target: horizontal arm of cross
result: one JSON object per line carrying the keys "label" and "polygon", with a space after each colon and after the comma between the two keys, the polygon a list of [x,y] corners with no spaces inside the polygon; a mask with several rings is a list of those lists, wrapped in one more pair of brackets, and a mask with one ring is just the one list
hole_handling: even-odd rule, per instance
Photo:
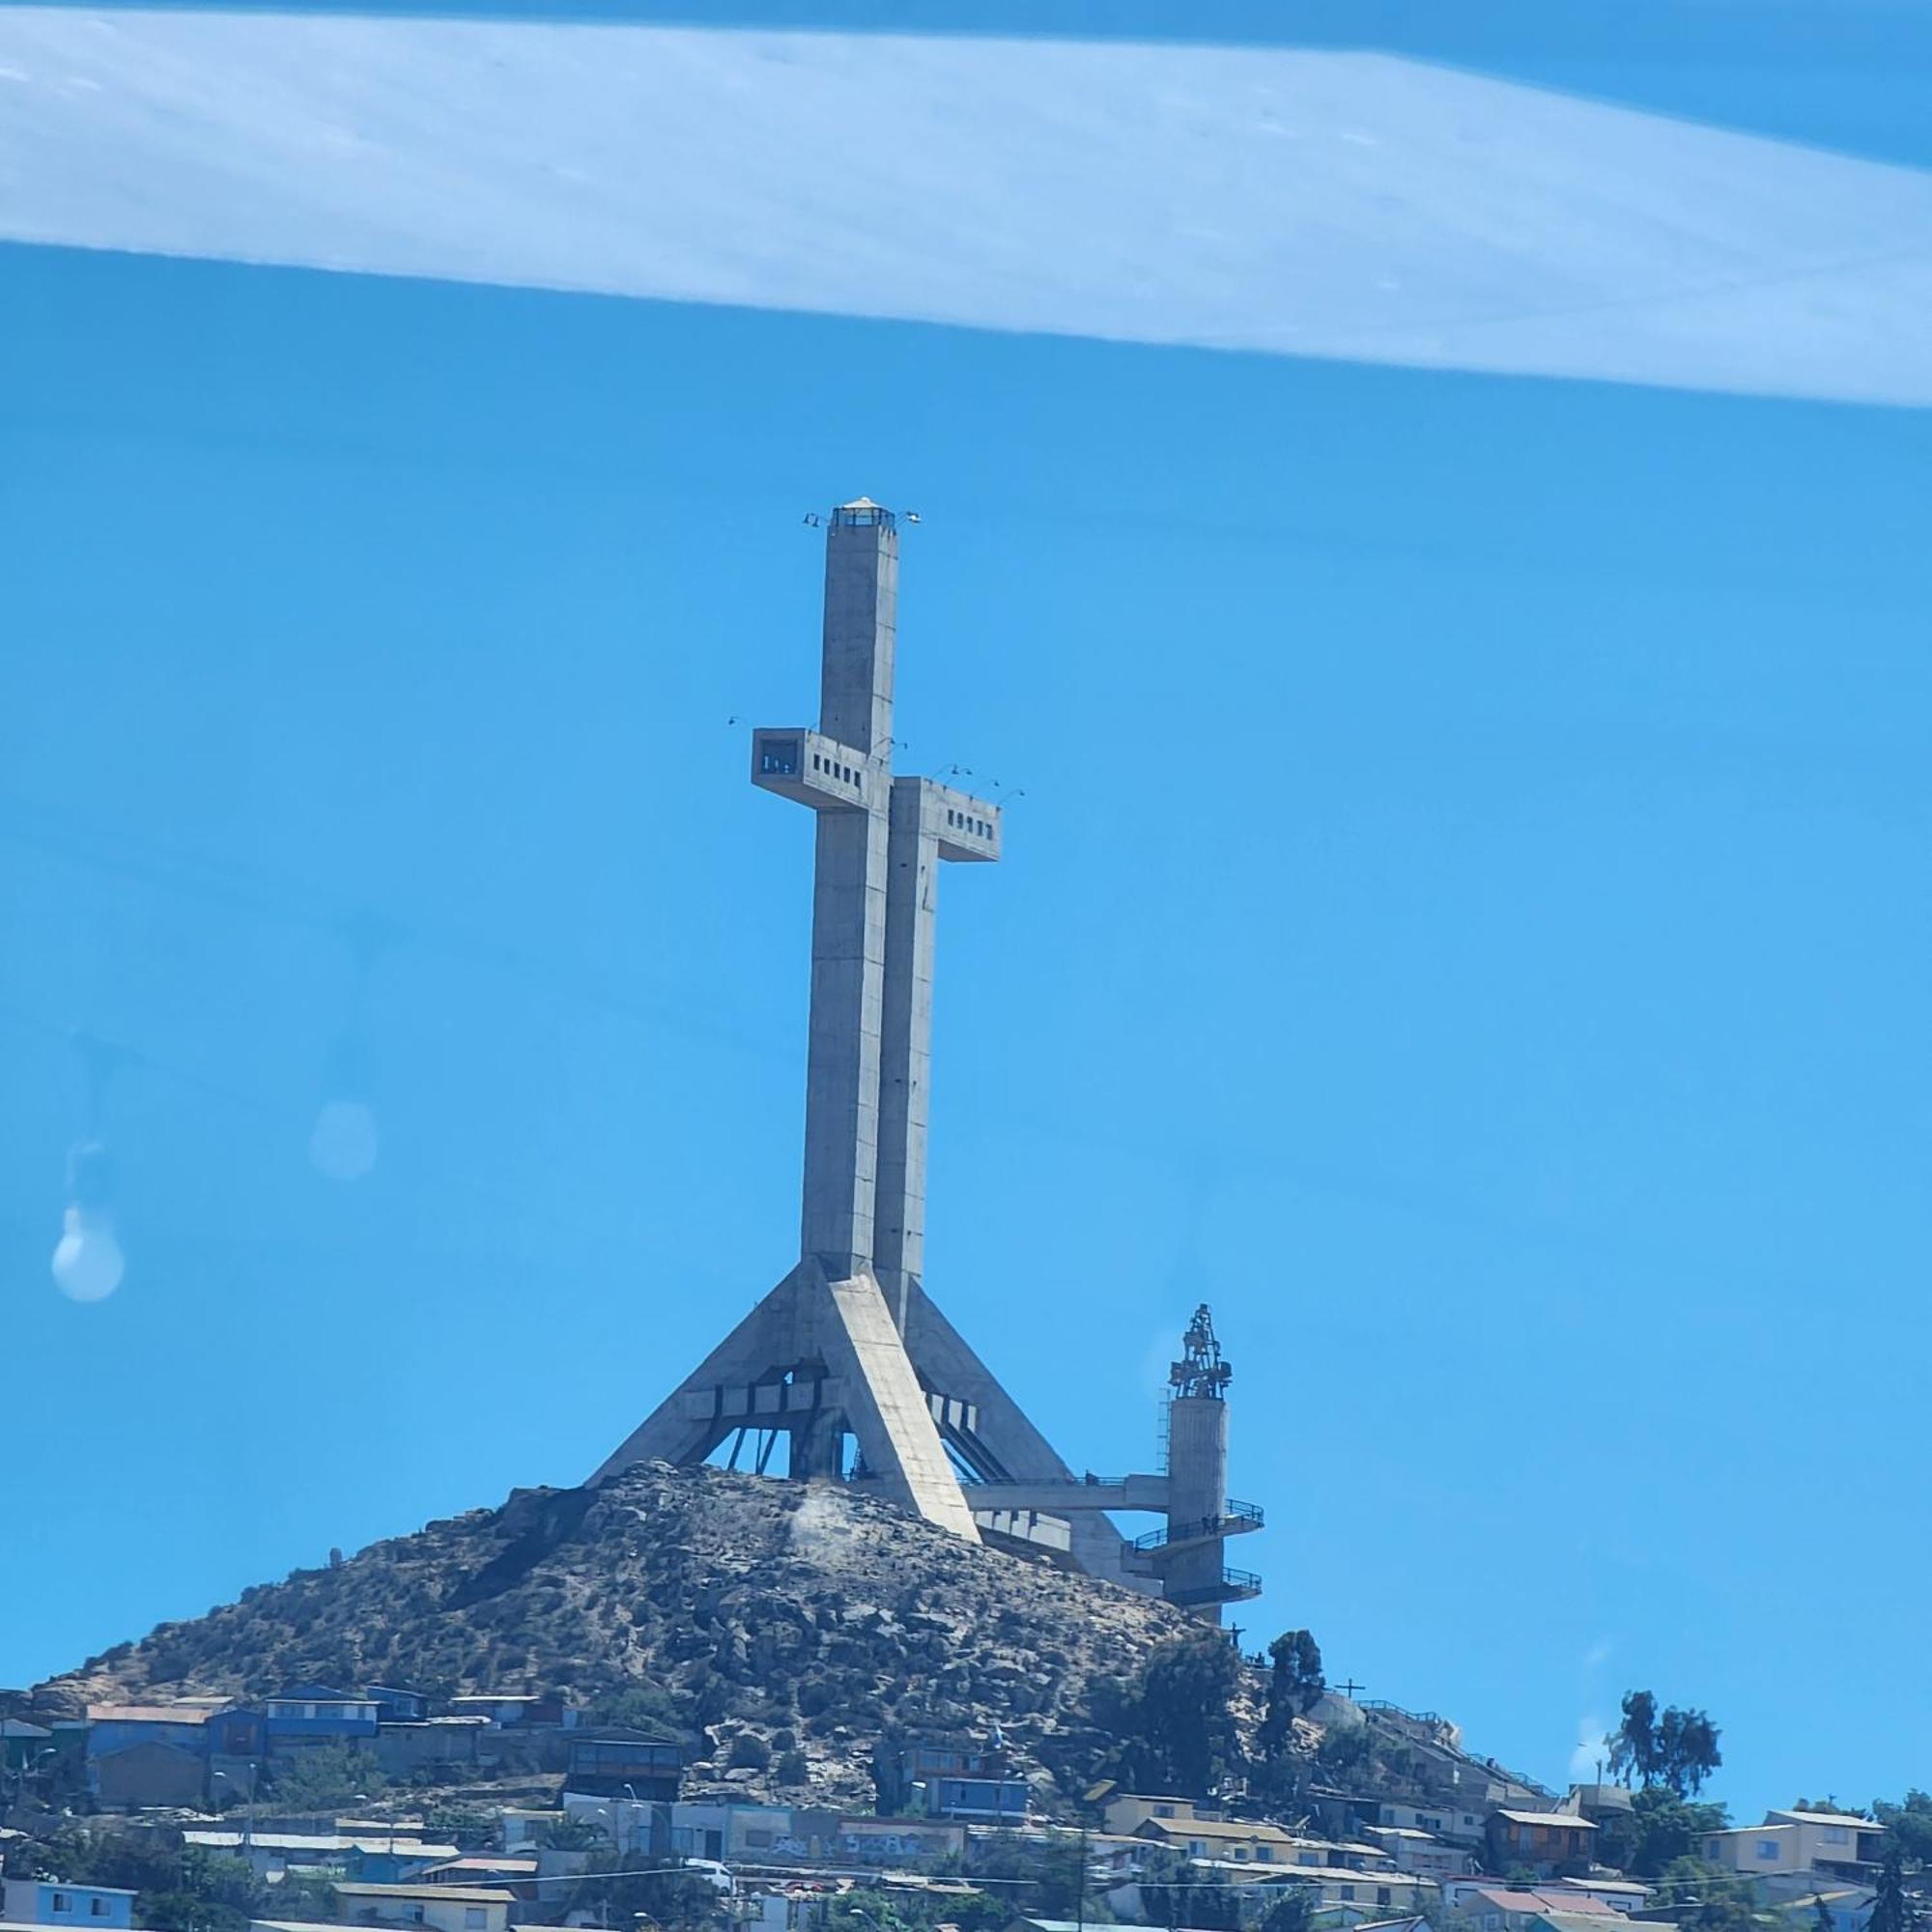
{"label": "horizontal arm of cross", "polygon": [[997,861],[1001,854],[1002,813],[998,807],[954,788],[928,780],[921,781],[923,823],[938,840],[938,856],[943,860],[987,863]]}
{"label": "horizontal arm of cross", "polygon": [[754,729],[752,753],[753,783],[821,810],[863,810],[885,803],[891,775],[862,753],[820,732],[805,727],[774,727]]}

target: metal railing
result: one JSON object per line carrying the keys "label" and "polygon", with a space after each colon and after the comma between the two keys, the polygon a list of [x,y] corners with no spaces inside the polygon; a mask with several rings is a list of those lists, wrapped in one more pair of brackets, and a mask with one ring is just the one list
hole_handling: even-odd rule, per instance
{"label": "metal railing", "polygon": [[1264,1520],[1261,1506],[1229,1498],[1224,1515],[1188,1523],[1171,1525],[1146,1533],[1130,1541],[1129,1548],[1140,1552],[1155,1550],[1172,1544],[1195,1541],[1224,1533],[1238,1533],[1238,1529],[1260,1527]]}
{"label": "metal railing", "polygon": [[1258,1596],[1262,1588],[1262,1579],[1258,1574],[1234,1568],[1224,1568],[1218,1582],[1177,1591],[1168,1599],[1175,1605],[1187,1605],[1231,1602]]}

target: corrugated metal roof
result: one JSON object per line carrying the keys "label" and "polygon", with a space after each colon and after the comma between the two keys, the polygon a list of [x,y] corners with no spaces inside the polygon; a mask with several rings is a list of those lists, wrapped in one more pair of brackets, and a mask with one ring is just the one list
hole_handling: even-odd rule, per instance
{"label": "corrugated metal roof", "polygon": [[89,1705],[87,1713],[89,1722],[146,1722],[201,1725],[220,1714],[219,1710],[201,1705]]}
{"label": "corrugated metal roof", "polygon": [[425,1901],[439,1899],[476,1903],[516,1903],[515,1894],[502,1889],[424,1884],[358,1883],[337,1883],[333,1889],[339,1895],[419,1899]]}

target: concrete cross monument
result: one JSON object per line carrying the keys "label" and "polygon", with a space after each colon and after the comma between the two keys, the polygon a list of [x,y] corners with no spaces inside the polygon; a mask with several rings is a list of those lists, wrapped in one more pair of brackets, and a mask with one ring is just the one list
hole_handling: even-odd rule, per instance
{"label": "concrete cross monument", "polygon": [[1167,1531],[1128,1544],[1108,1519],[1108,1510],[1169,1511],[1171,1486],[1191,1518],[1174,1553],[1194,1608],[1211,1611],[1253,1589],[1221,1582],[1220,1539],[1260,1521],[1222,1518],[1227,1427],[1174,1432],[1175,1450],[1192,1456],[1197,1439],[1213,1467],[1102,1482],[1075,1476],[925,1293],[923,1250],[936,884],[940,864],[996,862],[1003,833],[999,807],[934,781],[892,773],[897,537],[895,514],[864,497],[836,508],[828,523],[819,724],[753,731],[752,781],[813,810],[815,842],[801,1254],[795,1265],[596,1471],[596,1483],[645,1458],[695,1464],[733,1439],[732,1460],[753,1438],[760,1472],[781,1438],[791,1477],[841,1481],[888,1496],[964,1539],[1009,1538],[1057,1548],[1088,1572],[1156,1590],[1168,1580]]}

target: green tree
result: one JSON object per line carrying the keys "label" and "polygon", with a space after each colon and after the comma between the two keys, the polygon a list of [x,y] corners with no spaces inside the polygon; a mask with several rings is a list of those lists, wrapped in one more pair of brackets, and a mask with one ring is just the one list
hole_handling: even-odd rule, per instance
{"label": "green tree", "polygon": [[1309,1932],[1313,1922],[1313,1909],[1309,1892],[1305,1887],[1292,1884],[1278,1888],[1274,1898],[1261,1921],[1259,1932]]}
{"label": "green tree", "polygon": [[1168,1787],[1187,1797],[1204,1798],[1211,1794],[1236,1764],[1237,1745],[1232,1703],[1240,1686],[1241,1664],[1237,1650],[1218,1633],[1205,1633],[1161,1646],[1151,1656],[1144,1670],[1140,1697],[1144,1740]]}
{"label": "green tree", "polygon": [[1609,1767],[1612,1777],[1628,1786],[1634,1783],[1648,1789],[1654,1782],[1657,1758],[1656,1725],[1657,1710],[1655,1695],[1647,1690],[1627,1691],[1622,1700],[1622,1722],[1609,1739]]}
{"label": "green tree", "polygon": [[1257,1739],[1259,1754],[1265,1764],[1276,1764],[1288,1751],[1293,1740],[1293,1719],[1311,1713],[1325,1690],[1321,1655],[1311,1634],[1304,1629],[1283,1633],[1269,1646],[1270,1668],[1264,1716]]}
{"label": "green tree", "polygon": [[448,1838],[466,1848],[485,1843],[493,1837],[497,1814],[480,1805],[450,1802],[426,1807],[425,1826],[439,1838]]}
{"label": "green tree", "polygon": [[1662,1785],[1681,1800],[1695,1797],[1710,1774],[1721,1764],[1718,1730],[1704,1711],[1671,1706],[1660,1712],[1653,1692],[1642,1690],[1628,1691],[1622,1700],[1622,1720],[1610,1739],[1610,1772],[1619,1781],[1648,1789]]}
{"label": "green tree", "polygon": [[245,1861],[202,1847],[171,1848],[119,1830],[93,1832],[70,1826],[36,1845],[34,1875],[68,1879],[78,1885],[133,1890],[136,1920],[160,1932],[243,1932],[250,1918],[268,1911],[267,1891]]}
{"label": "green tree", "polygon": [[1366,1724],[1333,1725],[1325,1731],[1315,1752],[1316,1765],[1325,1776],[1340,1780],[1371,1771],[1376,1758],[1375,1742]]}
{"label": "green tree", "polygon": [[590,1817],[567,1815],[544,1826],[538,1834],[542,1848],[559,1850],[590,1850],[611,1845],[610,1834],[603,1825]]}
{"label": "green tree", "polygon": [[1144,1917],[1152,1925],[1204,1928],[1204,1932],[1238,1932],[1240,1901],[1232,1888],[1205,1875],[1189,1857],[1174,1848],[1156,1845],[1142,1857],[1139,1886]]}
{"label": "green tree", "polygon": [[273,1775],[273,1796],[278,1808],[295,1813],[322,1813],[380,1792],[387,1781],[372,1754],[345,1744],[307,1747],[276,1766]]}
{"label": "green tree", "polygon": [[1657,1878],[1674,1863],[1696,1858],[1705,1835],[1726,1828],[1729,1816],[1722,1805],[1684,1801],[1664,1786],[1655,1785],[1634,1794],[1627,1839],[1623,1829],[1615,1833],[1617,1861],[1636,1878]]}
{"label": "green tree", "polygon": [[1095,1723],[1114,1740],[1104,1769],[1131,1789],[1165,1790],[1195,1798],[1206,1798],[1236,1768],[1239,1747],[1232,1706],[1245,1667],[1236,1648],[1217,1633],[1205,1632],[1161,1645],[1149,1656],[1135,1681],[1113,1680],[1096,1688],[1093,1706]]}
{"label": "green tree", "polygon": [[1664,1868],[1649,1905],[1671,1914],[1681,1932],[1766,1932],[1781,1923],[1776,1914],[1760,1914],[1749,1882],[1692,1858],[1679,1858]]}
{"label": "green tree", "polygon": [[1308,1758],[1296,1749],[1295,1719],[1311,1712],[1325,1690],[1320,1650],[1308,1631],[1285,1632],[1270,1644],[1267,1655],[1269,1664],[1264,1714],[1256,1737],[1256,1761],[1250,1771],[1250,1788],[1257,1796],[1282,1802],[1297,1798]]}
{"label": "green tree", "polygon": [[1917,1866],[1932,1865],[1932,1796],[1916,1788],[1908,1791],[1902,1804],[1876,1802],[1871,1808],[1874,1818],[1886,1828],[1889,1841],[1898,1847],[1906,1861]]}
{"label": "green tree", "polygon": [[666,1742],[678,1742],[686,1735],[682,1713],[675,1697],[663,1687],[647,1679],[627,1686],[598,1699],[593,1710],[583,1720],[600,1728],[625,1728],[638,1730]]}
{"label": "green tree", "polygon": [[642,1858],[627,1861],[614,1872],[580,1881],[571,1888],[573,1911],[595,1913],[620,1924],[635,1921],[639,1914],[673,1932],[695,1932],[714,1926],[723,1918],[723,1895],[702,1873],[692,1870],[676,1860]]}
{"label": "green tree", "polygon": [[1897,1839],[1888,1843],[1866,1932],[1916,1932],[1918,1914],[1903,1884],[1903,1855]]}
{"label": "green tree", "polygon": [[1043,1841],[1026,1837],[1015,1832],[1004,1831],[989,1834],[975,1847],[972,1860],[972,1877],[988,1881],[994,1893],[1009,1904],[1012,1915],[1065,1919],[1104,1918],[1090,1901],[1084,1916],[1080,1909],[1085,1881],[1083,1842],[1078,1834],[1056,1835]]}

